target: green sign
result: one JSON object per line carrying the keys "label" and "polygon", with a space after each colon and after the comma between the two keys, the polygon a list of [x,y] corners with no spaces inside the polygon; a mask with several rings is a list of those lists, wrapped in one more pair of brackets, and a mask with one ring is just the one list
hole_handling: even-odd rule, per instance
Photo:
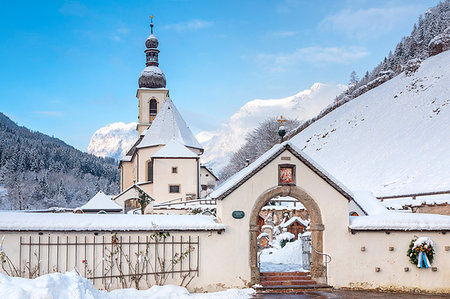
{"label": "green sign", "polygon": [[244,218],[245,214],[243,211],[233,211],[232,213],[232,217],[236,219],[240,219]]}

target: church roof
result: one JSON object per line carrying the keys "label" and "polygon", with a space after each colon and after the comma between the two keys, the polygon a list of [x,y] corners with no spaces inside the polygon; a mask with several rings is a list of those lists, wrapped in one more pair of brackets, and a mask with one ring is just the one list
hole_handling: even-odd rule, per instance
{"label": "church roof", "polygon": [[105,194],[101,191],[99,191],[94,197],[90,199],[87,203],[80,207],[83,211],[97,211],[102,210],[109,211],[107,210],[121,211],[122,207],[116,203],[111,199],[112,197]]}
{"label": "church roof", "polygon": [[173,139],[169,142],[162,148],[153,155],[152,154],[152,158],[200,158],[195,153],[190,150],[185,146],[177,139]]}
{"label": "church roof", "polygon": [[160,145],[165,145],[174,139],[178,140],[183,146],[199,149],[203,151],[203,149],[191,131],[175,106],[171,99],[167,97],[158,112],[156,117],[147,131],[137,148],[142,148]]}

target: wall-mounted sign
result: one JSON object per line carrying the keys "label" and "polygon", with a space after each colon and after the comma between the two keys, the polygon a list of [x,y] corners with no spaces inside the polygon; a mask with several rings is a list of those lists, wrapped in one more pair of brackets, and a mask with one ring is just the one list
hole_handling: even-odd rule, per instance
{"label": "wall-mounted sign", "polygon": [[232,213],[232,217],[236,219],[240,219],[244,218],[245,214],[243,211],[233,211]]}

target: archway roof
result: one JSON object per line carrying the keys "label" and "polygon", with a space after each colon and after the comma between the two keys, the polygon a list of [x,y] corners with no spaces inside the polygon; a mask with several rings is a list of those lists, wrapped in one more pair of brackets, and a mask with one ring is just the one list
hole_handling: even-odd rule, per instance
{"label": "archway roof", "polygon": [[317,174],[340,193],[349,200],[354,200],[353,193],[342,184],[296,146],[289,141],[276,145],[248,166],[231,177],[215,190],[210,196],[214,199],[223,199],[244,183],[273,160],[286,150],[290,152],[313,171]]}

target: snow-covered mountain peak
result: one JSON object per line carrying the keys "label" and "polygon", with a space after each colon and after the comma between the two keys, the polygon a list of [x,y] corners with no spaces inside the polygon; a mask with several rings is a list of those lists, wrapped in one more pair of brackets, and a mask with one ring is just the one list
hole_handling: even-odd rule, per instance
{"label": "snow-covered mountain peak", "polygon": [[102,157],[111,157],[118,160],[124,156],[138,138],[136,128],[137,123],[133,122],[127,124],[123,122],[115,122],[99,129],[95,132],[90,141],[87,152],[94,155]]}
{"label": "snow-covered mountain peak", "polygon": [[331,83],[327,84],[321,83],[314,83],[310,89],[304,90],[294,95],[279,99],[255,99],[248,102],[241,107],[236,113],[232,115],[227,123],[223,123],[218,131],[205,131],[201,132],[196,136],[205,149],[205,153],[202,158],[203,163],[213,162],[208,165],[217,172],[228,163],[230,155],[244,144],[246,134],[258,126],[259,123],[270,117],[278,117],[282,115],[286,118],[302,120],[306,120],[315,116],[322,110],[333,102],[335,97],[347,88],[345,85]]}

